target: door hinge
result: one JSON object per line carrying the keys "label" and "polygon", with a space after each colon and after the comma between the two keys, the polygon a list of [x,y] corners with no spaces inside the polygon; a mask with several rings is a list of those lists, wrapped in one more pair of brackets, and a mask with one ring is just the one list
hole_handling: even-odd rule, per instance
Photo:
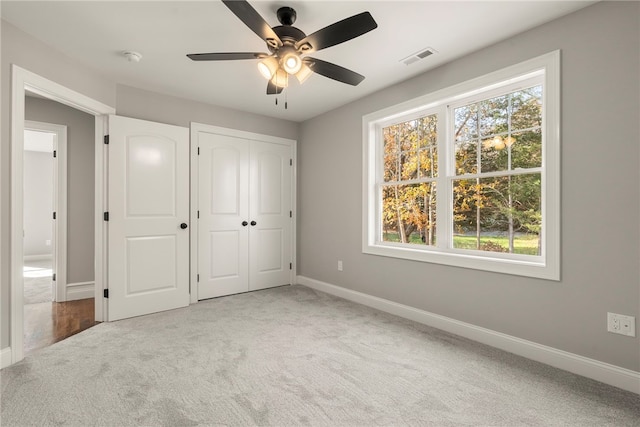
{"label": "door hinge", "polygon": [[56,212],[53,212],[53,219],[56,220],[57,218]]}
{"label": "door hinge", "polygon": [[105,212],[104,211],[103,216],[104,221],[109,221],[109,212]]}
{"label": "door hinge", "polygon": [[200,147],[197,147],[197,155],[200,155]]}
{"label": "door hinge", "polygon": [[200,277],[198,273],[197,275],[197,282],[201,281],[200,280]]}
{"label": "door hinge", "polygon": [[292,211],[290,211],[290,218],[292,218]]}
{"label": "door hinge", "polygon": [[104,144],[108,145],[109,143],[109,135],[104,135],[103,142],[104,140]]}
{"label": "door hinge", "polygon": [[105,298],[109,298],[109,289],[104,289],[103,292],[103,297]]}
{"label": "door hinge", "polygon": [[290,270],[292,270],[292,263],[290,263]]}
{"label": "door hinge", "polygon": [[56,281],[56,273],[53,273],[52,278],[53,281]]}
{"label": "door hinge", "polygon": [[199,211],[198,209],[197,214],[197,215],[198,220],[200,216]]}
{"label": "door hinge", "polygon": [[57,150],[54,150],[53,153],[53,157],[56,158],[57,156]]}
{"label": "door hinge", "polygon": [[294,165],[293,164],[292,159],[290,159],[290,166]]}

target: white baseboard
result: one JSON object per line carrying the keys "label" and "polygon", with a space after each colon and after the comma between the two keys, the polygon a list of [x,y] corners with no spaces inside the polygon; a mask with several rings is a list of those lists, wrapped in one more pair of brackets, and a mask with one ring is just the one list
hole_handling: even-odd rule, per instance
{"label": "white baseboard", "polygon": [[297,276],[297,283],[339,297],[430,326],[540,362],[552,366],[626,390],[640,394],[640,372],[634,371],[526,340],[429,312],[359,292],[337,286],[303,276]]}
{"label": "white baseboard", "polygon": [[12,352],[10,347],[6,347],[6,348],[0,350],[0,369],[2,369],[11,365],[12,363]]}
{"label": "white baseboard", "polygon": [[52,254],[38,254],[34,255],[26,255],[22,258],[26,261],[37,261],[48,260],[52,260]]}
{"label": "white baseboard", "polygon": [[89,282],[84,282],[68,283],[66,286],[66,301],[70,301],[90,298],[94,298],[95,294],[94,287],[95,285],[93,281]]}

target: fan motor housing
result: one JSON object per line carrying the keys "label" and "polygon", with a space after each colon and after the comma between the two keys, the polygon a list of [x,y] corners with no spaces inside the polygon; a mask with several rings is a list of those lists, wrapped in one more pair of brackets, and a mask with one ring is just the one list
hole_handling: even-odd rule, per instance
{"label": "fan motor housing", "polygon": [[[273,30],[280,39],[284,45],[294,45],[298,41],[306,37],[305,33],[299,29],[295,27],[287,25],[283,25],[281,26],[277,26],[272,28]],[[277,49],[268,44],[267,46],[273,54]]]}

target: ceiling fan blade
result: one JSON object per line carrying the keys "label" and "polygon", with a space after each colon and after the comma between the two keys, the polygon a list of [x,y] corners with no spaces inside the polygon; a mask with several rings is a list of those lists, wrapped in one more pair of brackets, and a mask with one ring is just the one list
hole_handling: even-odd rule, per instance
{"label": "ceiling fan blade", "polygon": [[257,59],[265,57],[270,55],[265,53],[243,52],[228,52],[226,53],[207,53],[189,54],[186,56],[195,61],[208,61],[231,60],[236,60]]}
{"label": "ceiling fan blade", "polygon": [[313,71],[319,74],[334,80],[351,85],[356,86],[363,81],[365,77],[355,72],[335,64],[324,61],[314,58],[307,57],[302,61]]}
{"label": "ceiling fan blade", "polygon": [[296,49],[302,49],[302,53],[310,53],[342,43],[357,37],[377,28],[377,24],[369,12],[362,12],[362,13],[352,16],[321,29],[309,35],[296,43]]}
{"label": "ceiling fan blade", "polygon": [[283,90],[285,88],[278,86],[277,86],[270,81],[268,83],[266,94],[267,92],[267,95],[280,94]]}
{"label": "ceiling fan blade", "polygon": [[278,36],[256,10],[245,0],[221,0],[247,27],[248,27],[271,46],[276,47],[282,46],[282,42]]}

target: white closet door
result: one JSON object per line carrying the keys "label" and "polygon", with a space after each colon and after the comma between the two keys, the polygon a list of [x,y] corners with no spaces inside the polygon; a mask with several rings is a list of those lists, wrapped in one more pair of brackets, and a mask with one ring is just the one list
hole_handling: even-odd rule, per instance
{"label": "white closet door", "polygon": [[249,156],[248,141],[241,139],[222,135],[199,132],[199,192],[198,273],[200,279],[198,285],[198,300],[249,291],[248,254],[249,213],[248,204],[249,183],[248,178]]}
{"label": "white closet door", "polygon": [[292,174],[291,157],[291,147],[283,145],[251,140],[250,161],[250,221],[251,228],[249,236],[250,260],[249,286],[251,291],[282,285],[291,284],[292,240],[292,223],[291,212],[292,208],[291,183]]}
{"label": "white closet door", "polygon": [[189,212],[189,130],[185,128],[115,116],[109,116],[110,139],[108,149],[109,157],[108,186],[109,219],[108,228],[108,274],[109,282],[108,317],[110,321],[186,306],[189,304],[189,232],[188,228]]}

